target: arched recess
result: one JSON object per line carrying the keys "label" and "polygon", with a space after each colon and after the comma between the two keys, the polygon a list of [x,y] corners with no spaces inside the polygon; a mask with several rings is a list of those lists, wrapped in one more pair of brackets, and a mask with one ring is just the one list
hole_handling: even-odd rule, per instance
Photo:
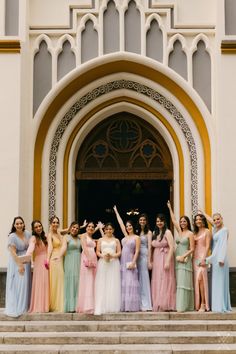
{"label": "arched recess", "polygon": [[[168,92],[171,97],[175,97],[178,101],[185,109],[191,117],[192,121],[199,133],[203,150],[205,170],[204,171],[205,207],[207,212],[211,213],[211,152],[210,141],[208,132],[203,115],[194,100],[180,84],[178,80],[174,80],[168,73],[167,69],[163,70],[163,65],[162,67],[148,59],[142,60],[133,55],[124,55],[109,56],[105,58],[95,60],[89,65],[85,65],[80,69],[76,70],[60,84],[64,87],[54,93],[53,97],[45,102],[45,105],[38,113],[40,121],[35,142],[34,161],[34,217],[41,217],[41,200],[42,170],[37,167],[42,165],[42,156],[44,143],[49,129],[55,116],[63,106],[73,95],[86,87],[89,83],[94,82],[114,73],[127,73],[137,75],[143,78],[143,81],[149,80],[162,87]],[[160,120],[162,116],[156,110],[146,105],[148,109]],[[147,93],[155,96],[155,93],[146,86]],[[166,103],[170,110],[175,109],[168,100]],[[171,133],[176,135],[170,124],[168,122]],[[138,99],[135,104],[139,104],[143,107],[145,106],[144,102],[138,103]],[[83,125],[84,116],[79,123]],[[184,212],[183,205],[179,211]],[[127,97],[119,97],[125,101]],[[159,95],[161,101],[164,98]],[[65,184],[68,183],[65,176]],[[90,114],[94,114],[91,110]]]}

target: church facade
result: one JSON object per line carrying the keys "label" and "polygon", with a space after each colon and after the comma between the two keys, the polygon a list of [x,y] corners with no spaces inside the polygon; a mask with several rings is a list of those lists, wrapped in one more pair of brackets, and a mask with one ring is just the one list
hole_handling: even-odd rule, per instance
{"label": "church facade", "polygon": [[[28,229],[33,218],[41,219],[46,230],[50,216],[58,214],[63,227],[79,217],[100,216],[99,208],[105,209],[117,198],[131,209],[145,202],[155,213],[165,208],[167,200],[171,199],[176,215],[195,215],[200,205],[209,215],[218,210],[223,215],[225,224],[230,229],[229,248],[230,265],[232,270],[236,265],[234,250],[236,246],[234,211],[236,196],[235,180],[236,170],[235,144],[236,54],[236,5],[234,0],[59,0],[0,0],[0,109],[2,126],[0,136],[0,170],[1,211],[0,216],[2,250],[6,249],[7,237],[14,215],[23,215]],[[7,257],[6,252],[1,252],[0,267],[6,267]],[[102,199],[108,200],[113,197],[106,206]]]}

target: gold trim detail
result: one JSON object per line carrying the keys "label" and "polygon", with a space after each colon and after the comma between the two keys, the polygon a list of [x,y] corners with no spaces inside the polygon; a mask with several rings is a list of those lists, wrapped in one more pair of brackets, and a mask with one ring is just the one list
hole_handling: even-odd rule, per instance
{"label": "gold trim detail", "polygon": [[221,53],[224,54],[236,54],[236,40],[223,40],[221,43]]}
{"label": "gold trim detail", "polygon": [[[211,188],[211,152],[210,141],[206,125],[200,111],[186,91],[170,78],[156,69],[140,63],[136,63],[127,59],[123,59],[112,62],[100,64],[95,68],[81,74],[70,82],[55,98],[46,110],[39,127],[35,143],[34,158],[34,199],[33,203],[34,217],[41,218],[41,195],[42,173],[40,166],[42,166],[42,156],[44,143],[50,126],[55,116],[67,100],[88,84],[96,80],[103,78],[104,76],[120,72],[125,73],[125,72],[137,75],[155,82],[162,86],[180,101],[189,113],[198,130],[202,143],[203,148],[205,169],[204,168],[205,200],[205,209],[208,214],[211,214],[212,193]],[[68,175],[64,180],[63,196],[65,197],[65,185],[68,185]],[[155,111],[154,114],[161,120],[161,115]],[[85,116],[81,121],[82,126],[85,121]],[[180,170],[180,174],[184,174],[184,170]],[[92,110],[89,114],[94,114]],[[69,212],[65,210],[65,215]],[[183,194],[180,198],[183,200]],[[151,107],[146,108],[151,110]]]}
{"label": "gold trim detail", "polygon": [[19,40],[0,40],[0,53],[20,53],[21,49],[21,44]]}

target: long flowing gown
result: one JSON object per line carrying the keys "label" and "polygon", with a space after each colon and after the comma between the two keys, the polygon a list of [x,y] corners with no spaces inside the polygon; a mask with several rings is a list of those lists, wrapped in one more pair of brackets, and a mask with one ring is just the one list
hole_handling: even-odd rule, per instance
{"label": "long flowing gown", "polygon": [[[99,258],[95,282],[95,314],[97,315],[107,313],[116,312],[120,312],[121,300],[121,290],[120,267],[120,263],[118,258],[113,258],[109,261],[104,260],[103,258]],[[116,253],[116,240],[114,239],[111,241],[101,240],[101,253],[104,253],[104,251],[109,251],[111,255]]]}
{"label": "long flowing gown", "polygon": [[66,254],[64,258],[64,309],[65,312],[74,312],[76,309],[76,305],[78,294],[79,276],[80,272],[81,250],[81,245],[79,237],[75,238],[68,234],[67,239],[67,249]]}
{"label": "long flowing gown", "polygon": [[[217,312],[227,312],[232,310],[231,308],[229,286],[229,266],[228,262],[227,251],[228,231],[226,227],[219,230],[214,232],[213,237],[213,248],[212,255],[207,258],[207,259],[212,265],[212,311]],[[220,266],[218,262],[223,262],[225,266]]]}
{"label": "long flowing gown", "polygon": [[165,264],[168,254],[169,250],[169,246],[165,235],[161,241],[157,240],[152,240],[152,247],[154,248],[153,255],[153,266],[151,282],[151,290],[153,307],[153,311],[174,311],[176,308],[176,285],[174,263],[174,256],[171,257],[169,269],[164,269]]}
{"label": "long flowing gown", "polygon": [[88,251],[90,255],[90,260],[95,263],[95,267],[86,267],[87,262],[87,258],[83,250],[81,256],[80,279],[79,292],[77,304],[77,312],[82,313],[94,313],[95,299],[95,280],[97,264],[97,257],[94,249],[96,245],[95,241],[86,236],[86,246]]}
{"label": "long flowing gown", "polygon": [[140,236],[141,242],[140,250],[137,263],[138,269],[138,274],[140,286],[141,308],[142,311],[145,311],[152,310],[151,296],[150,281],[149,273],[148,268],[148,240],[147,235],[142,235]]}
{"label": "long flowing gown", "polygon": [[64,274],[63,261],[62,257],[58,260],[59,259],[54,260],[55,257],[58,257],[60,250],[62,246],[62,241],[53,235],[52,238],[52,242],[53,248],[52,253],[50,258],[49,271],[49,280],[50,288],[49,305],[50,311],[55,312],[63,312],[64,310]]}
{"label": "long flowing gown", "polygon": [[34,263],[33,278],[32,285],[31,300],[30,305],[29,312],[36,312],[41,313],[49,311],[49,271],[45,268],[44,263],[47,258],[47,247],[41,240],[36,242],[34,250]]}
{"label": "long flowing gown", "polygon": [[[176,307],[177,311],[194,311],[194,300],[193,277],[192,260],[191,256],[187,256],[187,263],[182,263],[177,261],[175,262],[176,280],[177,289],[176,294]],[[184,255],[189,249],[190,243],[188,237],[184,237],[176,236],[176,243],[177,245],[175,255],[176,257]]]}
{"label": "long flowing gown", "polygon": [[201,260],[205,259],[206,241],[206,233],[205,231],[202,235],[198,236],[194,235],[195,244],[194,255],[193,260],[194,278],[194,282],[195,304],[195,309],[198,310],[200,309],[200,293],[199,282],[199,278],[202,274],[203,281],[205,300],[205,302],[206,310],[209,311],[209,307],[208,286],[208,270],[206,266],[199,266],[198,263]]}
{"label": "long flowing gown", "polygon": [[[12,317],[17,317],[24,313],[24,312],[28,311],[30,301],[31,283],[31,262],[24,265],[25,270],[23,274],[19,274],[17,264],[10,253],[7,271],[6,290],[6,295],[5,314]],[[21,240],[16,233],[10,233],[8,240],[8,246],[15,246],[16,250],[16,254],[19,256],[25,255],[29,244],[29,240],[31,235],[28,231],[24,231],[25,240]]]}
{"label": "long flowing gown", "polygon": [[126,237],[122,239],[122,246],[123,246],[121,254],[121,311],[131,311],[135,312],[140,310],[140,287],[138,277],[138,268],[132,269],[127,269],[127,263],[132,262],[135,253],[136,247],[136,242],[134,238]]}

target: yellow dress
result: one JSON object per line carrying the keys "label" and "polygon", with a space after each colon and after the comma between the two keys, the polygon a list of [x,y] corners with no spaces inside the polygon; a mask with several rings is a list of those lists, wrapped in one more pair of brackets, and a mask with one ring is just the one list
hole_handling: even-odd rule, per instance
{"label": "yellow dress", "polygon": [[49,307],[50,311],[55,312],[63,312],[64,310],[64,273],[63,262],[63,258],[62,256],[60,260],[53,260],[54,258],[58,256],[62,243],[57,237],[53,236],[52,237],[52,241],[53,249],[50,260],[49,269],[49,278],[50,288],[49,303]]}

